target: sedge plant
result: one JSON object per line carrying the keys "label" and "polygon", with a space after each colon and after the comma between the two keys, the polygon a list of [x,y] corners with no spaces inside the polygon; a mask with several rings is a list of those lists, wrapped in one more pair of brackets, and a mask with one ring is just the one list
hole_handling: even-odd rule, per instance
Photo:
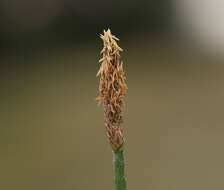
{"label": "sedge plant", "polygon": [[115,190],[126,190],[125,164],[124,157],[124,135],[123,130],[121,126],[122,122],[122,109],[124,105],[124,97],[126,93],[127,88],[125,74],[123,68],[123,63],[121,60],[120,52],[123,51],[116,42],[120,40],[113,35],[109,29],[102,34],[100,36],[103,42],[103,48],[101,52],[101,59],[99,60],[100,64],[100,68],[97,74],[99,78],[99,95],[96,100],[103,106],[104,112],[104,117],[107,137],[108,141],[111,146],[113,154],[114,171],[115,185]]}

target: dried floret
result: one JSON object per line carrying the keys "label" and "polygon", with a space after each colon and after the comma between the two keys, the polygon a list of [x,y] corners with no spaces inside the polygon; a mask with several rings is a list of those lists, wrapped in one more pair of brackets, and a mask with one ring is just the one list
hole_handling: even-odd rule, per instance
{"label": "dried floret", "polygon": [[104,45],[101,54],[102,58],[99,61],[101,64],[100,68],[97,74],[100,78],[99,91],[99,96],[97,97],[97,101],[104,106],[105,124],[107,132],[108,139],[113,149],[116,150],[122,148],[124,141],[124,137],[123,132],[121,127],[122,119],[122,110],[124,102],[123,99],[126,93],[127,87],[125,80],[126,80],[125,75],[123,68],[123,64],[121,60],[120,52],[123,51],[118,45],[117,42],[119,39],[112,35],[109,29],[100,35]]}

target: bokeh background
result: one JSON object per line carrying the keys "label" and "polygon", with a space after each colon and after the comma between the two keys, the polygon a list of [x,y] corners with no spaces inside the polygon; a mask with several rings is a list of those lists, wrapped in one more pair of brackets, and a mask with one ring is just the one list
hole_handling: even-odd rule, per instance
{"label": "bokeh background", "polygon": [[126,152],[128,189],[179,190],[207,190],[224,188],[224,154],[223,149],[224,99],[224,68],[223,64],[224,40],[224,23],[223,2],[216,0],[139,0],[120,1],[104,0],[19,0],[0,0],[0,7],[0,129],[0,189],[9,190],[88,190],[113,189],[112,152],[107,142],[103,122],[103,109],[98,107],[94,99],[98,93],[98,81],[95,76],[99,67],[98,59],[102,43],[98,36],[105,29],[110,28],[115,35],[120,38],[120,46],[125,50],[122,54],[127,77],[128,91],[124,113],[124,127],[126,135]]}

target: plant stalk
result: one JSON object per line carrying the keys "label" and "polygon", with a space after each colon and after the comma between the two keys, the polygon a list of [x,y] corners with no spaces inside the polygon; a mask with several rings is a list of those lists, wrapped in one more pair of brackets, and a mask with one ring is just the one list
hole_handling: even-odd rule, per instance
{"label": "plant stalk", "polygon": [[126,190],[126,183],[125,172],[125,168],[124,155],[123,150],[115,150],[117,151],[113,151],[114,159],[114,167],[115,183],[115,189],[118,190]]}
{"label": "plant stalk", "polygon": [[106,32],[104,29],[104,33],[100,35],[104,45],[102,51],[101,51],[100,68],[97,74],[100,78],[99,85],[99,95],[97,98],[98,102],[103,105],[104,110],[105,124],[108,141],[110,144],[113,151],[114,163],[114,170],[115,190],[126,190],[125,167],[123,151],[124,143],[124,136],[123,129],[121,125],[123,121],[122,113],[122,109],[124,105],[124,98],[127,89],[125,73],[123,69],[123,63],[120,54],[123,50],[118,46],[117,41],[120,40],[113,35],[109,29]]}

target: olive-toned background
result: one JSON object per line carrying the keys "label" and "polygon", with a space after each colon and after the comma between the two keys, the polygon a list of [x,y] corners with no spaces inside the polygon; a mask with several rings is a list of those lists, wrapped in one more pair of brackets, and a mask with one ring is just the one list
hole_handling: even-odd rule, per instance
{"label": "olive-toned background", "polygon": [[[43,9],[43,5],[35,1],[29,3],[24,0],[16,9],[16,1],[4,1],[0,20],[4,30],[1,31],[0,82],[0,189],[9,190],[88,190],[113,189],[112,152],[107,142],[103,122],[103,115],[102,108],[98,107],[94,99],[97,95],[98,83],[96,73],[99,67],[99,53],[102,45],[98,35],[103,29],[108,27],[121,38],[120,45],[124,50],[122,54],[127,75],[128,92],[124,112],[124,126],[126,137],[126,143],[125,150],[128,185],[129,190],[139,189],[168,190],[197,190],[224,189],[223,177],[224,173],[223,133],[224,85],[224,72],[223,59],[203,50],[197,51],[186,44],[186,39],[177,35],[172,20],[172,10],[166,2],[153,3],[155,7],[147,6],[144,1],[127,3],[131,7],[122,5],[116,10],[116,3],[108,1],[110,8],[107,16],[104,6],[100,7],[100,0],[95,4],[87,6],[88,2],[84,1],[75,1],[74,9],[68,6],[62,6],[67,12],[61,11],[61,3],[68,1],[50,1],[51,9]],[[57,11],[51,10],[59,4]],[[126,13],[133,16],[131,21]],[[44,11],[37,11],[38,7]],[[143,16],[145,21],[141,23]]]}

